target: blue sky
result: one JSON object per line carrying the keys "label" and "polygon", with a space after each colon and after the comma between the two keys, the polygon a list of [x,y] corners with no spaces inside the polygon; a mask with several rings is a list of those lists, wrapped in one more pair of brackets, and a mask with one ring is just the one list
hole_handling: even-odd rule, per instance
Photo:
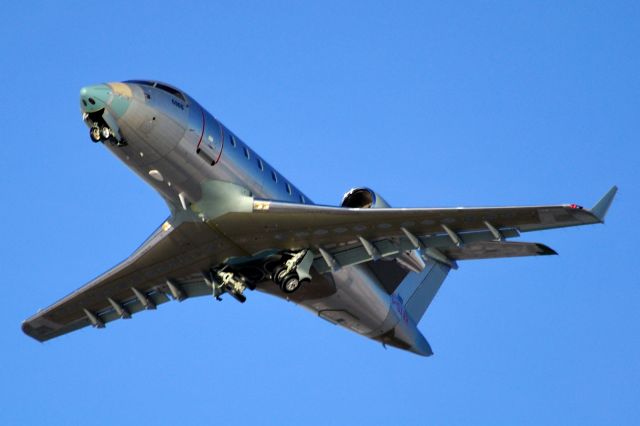
{"label": "blue sky", "polygon": [[[639,236],[635,213],[639,208],[640,8],[637,2],[546,1],[406,2],[183,2],[75,2],[3,2],[0,6],[0,78],[2,82],[0,161],[4,207],[0,214],[4,228],[0,256],[3,296],[0,312],[0,424],[404,424],[636,424],[640,415],[640,273],[634,250]],[[430,359],[390,349],[324,322],[293,305],[254,293],[246,304],[204,298],[169,304],[98,331],[89,328],[41,345],[21,334],[20,321],[114,265],[132,251],[168,214],[161,199],[103,147],[91,143],[79,112],[79,88],[87,84],[132,78],[162,79],[187,91],[318,203],[336,204],[351,186],[370,185],[395,206],[517,205],[574,202],[590,206],[614,183],[621,188],[606,225],[526,234],[519,240],[543,242],[561,253],[555,257],[467,262],[451,274],[419,326],[436,352]]]}

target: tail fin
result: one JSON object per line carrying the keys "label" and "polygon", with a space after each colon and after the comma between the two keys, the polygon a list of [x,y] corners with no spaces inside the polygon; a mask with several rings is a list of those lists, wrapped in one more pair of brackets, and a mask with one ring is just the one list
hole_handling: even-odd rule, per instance
{"label": "tail fin", "polygon": [[426,266],[422,272],[418,273],[411,273],[407,275],[394,292],[393,295],[400,298],[408,315],[413,319],[416,324],[419,322],[447,276],[451,266],[431,259],[426,260]]}

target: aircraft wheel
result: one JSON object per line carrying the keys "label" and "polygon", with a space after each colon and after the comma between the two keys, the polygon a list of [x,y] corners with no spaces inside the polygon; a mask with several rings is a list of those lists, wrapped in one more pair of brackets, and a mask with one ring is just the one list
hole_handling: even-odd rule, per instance
{"label": "aircraft wheel", "polygon": [[285,278],[284,273],[286,268],[282,265],[278,265],[280,266],[275,267],[272,273],[272,279],[276,284],[281,285],[283,281]]}
{"label": "aircraft wheel", "polygon": [[103,139],[106,140],[111,136],[111,131],[109,127],[105,126],[103,126],[100,132]]}
{"label": "aircraft wheel", "polygon": [[281,285],[281,289],[286,293],[292,293],[298,290],[304,283],[309,280],[300,280],[297,274],[290,274],[283,279]]}
{"label": "aircraft wheel", "polygon": [[91,140],[95,143],[99,142],[101,138],[101,132],[98,126],[94,126],[90,128],[90,132],[89,132]]}

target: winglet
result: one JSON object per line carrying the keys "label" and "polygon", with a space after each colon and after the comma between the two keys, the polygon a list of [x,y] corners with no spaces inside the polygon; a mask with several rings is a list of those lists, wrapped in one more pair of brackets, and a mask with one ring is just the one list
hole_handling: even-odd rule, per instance
{"label": "winglet", "polygon": [[617,186],[613,186],[591,209],[591,211],[600,221],[604,223],[604,219],[608,210],[611,205],[616,194],[618,189]]}

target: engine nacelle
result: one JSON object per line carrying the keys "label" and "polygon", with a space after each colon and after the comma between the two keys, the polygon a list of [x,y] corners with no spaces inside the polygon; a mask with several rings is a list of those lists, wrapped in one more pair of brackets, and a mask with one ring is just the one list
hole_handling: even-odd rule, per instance
{"label": "engine nacelle", "polygon": [[345,193],[342,199],[341,207],[352,208],[389,208],[390,206],[384,199],[370,188],[362,187],[354,188]]}

